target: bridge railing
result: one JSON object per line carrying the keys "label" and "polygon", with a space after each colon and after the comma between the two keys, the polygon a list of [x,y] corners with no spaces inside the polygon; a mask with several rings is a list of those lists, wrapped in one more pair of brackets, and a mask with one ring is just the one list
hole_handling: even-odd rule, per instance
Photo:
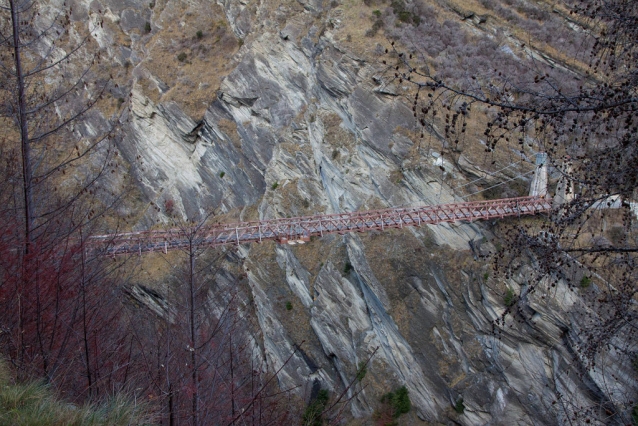
{"label": "bridge railing", "polygon": [[344,234],[350,232],[363,232],[446,222],[466,222],[511,216],[531,215],[551,210],[551,199],[534,196],[482,201],[476,201],[430,206],[394,208],[356,212],[327,214],[246,222],[219,224],[198,228],[196,232],[191,228],[133,232],[118,234],[93,236],[88,244],[106,255],[114,255],[183,249],[193,245],[198,247],[259,242],[266,240],[275,240],[281,243],[294,244],[301,244],[309,241],[311,236],[322,236],[328,234]]}

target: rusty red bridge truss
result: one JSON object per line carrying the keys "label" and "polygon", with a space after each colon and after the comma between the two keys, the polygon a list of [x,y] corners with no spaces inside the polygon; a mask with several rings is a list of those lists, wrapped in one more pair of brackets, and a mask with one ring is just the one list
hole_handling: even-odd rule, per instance
{"label": "rusty red bridge truss", "polygon": [[531,215],[551,210],[551,200],[543,197],[530,196],[515,198],[467,202],[429,206],[400,208],[318,215],[247,222],[231,223],[200,227],[196,231],[190,228],[134,232],[94,236],[87,244],[105,255],[115,255],[152,252],[165,252],[177,249],[185,249],[193,245],[198,247],[245,244],[267,240],[275,240],[283,244],[302,244],[314,236],[323,236],[327,234],[345,234],[351,232],[361,232],[390,229],[441,223],[466,222],[511,216]]}
{"label": "rusty red bridge truss", "polygon": [[115,255],[137,253],[156,252],[187,248],[192,244],[199,247],[233,244],[237,245],[274,239],[280,243],[299,244],[309,241],[312,236],[381,230],[447,222],[466,222],[511,216],[531,215],[551,210],[551,200],[541,197],[529,196],[524,197],[417,207],[395,208],[347,213],[328,214],[247,222],[231,223],[200,227],[196,232],[191,228],[145,231],[93,236],[87,244],[106,255]]}

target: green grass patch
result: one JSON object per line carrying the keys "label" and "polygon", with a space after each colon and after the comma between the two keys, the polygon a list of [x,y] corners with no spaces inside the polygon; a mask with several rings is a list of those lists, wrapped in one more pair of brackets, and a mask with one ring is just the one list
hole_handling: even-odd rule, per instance
{"label": "green grass patch", "polygon": [[89,404],[81,406],[72,405],[57,398],[49,387],[42,383],[33,381],[24,383],[15,383],[10,379],[10,375],[4,364],[0,362],[0,424],[16,426],[46,425],[61,426],[65,425],[84,426],[110,425],[117,426],[135,425],[147,423],[142,407],[134,405],[125,398],[120,396],[116,396],[101,404]]}

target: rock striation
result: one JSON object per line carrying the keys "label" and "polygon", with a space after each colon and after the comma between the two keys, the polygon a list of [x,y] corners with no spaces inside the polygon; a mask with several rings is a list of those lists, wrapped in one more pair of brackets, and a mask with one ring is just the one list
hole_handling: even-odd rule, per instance
{"label": "rock striation", "polygon": [[[634,392],[636,384],[621,357],[612,350],[599,359],[607,373],[587,370],[574,353],[584,305],[580,295],[569,290],[565,281],[529,295],[524,264],[508,280],[491,278],[487,267],[473,260],[468,242],[494,250],[488,225],[448,224],[379,234],[333,236],[301,246],[258,245],[238,249],[248,280],[248,289],[259,328],[254,338],[272,372],[284,366],[278,378],[283,389],[301,385],[300,396],[311,382],[337,393],[355,382],[361,364],[369,362],[363,388],[350,387],[349,416],[369,419],[378,408],[380,395],[406,385],[414,408],[408,421],[471,425],[570,424],[571,406],[615,403],[618,394]],[[333,30],[339,25],[338,15],[323,1],[256,5],[242,0],[192,1],[185,14],[172,17],[187,23],[188,10],[218,7],[219,15],[243,43],[227,63],[225,76],[201,117],[190,116],[169,94],[175,89],[150,70],[151,43],[169,45],[177,42],[162,34],[176,8],[173,0],[157,1],[153,10],[139,0],[78,2],[73,14],[78,21],[95,15],[97,8],[112,19],[92,35],[114,62],[133,64],[127,108],[119,119],[123,130],[117,145],[146,201],[162,206],[170,199],[177,217],[198,222],[213,210],[218,215],[231,212],[246,220],[408,205],[436,204],[464,200],[457,188],[477,177],[493,180],[473,159],[462,156],[456,163],[443,154],[436,128],[428,136],[435,144],[418,142],[413,114],[395,88],[383,85],[377,64],[346,49]],[[494,333],[492,325],[506,310],[503,294],[510,288],[533,319],[522,323],[508,318],[501,333]],[[158,220],[168,222],[169,215],[160,210],[147,210],[135,226],[144,229]],[[120,31],[130,36],[128,48],[115,46]],[[183,73],[181,82],[191,79],[201,86],[209,83]],[[148,20],[153,32],[145,36],[142,29]],[[462,398],[463,414],[452,408]],[[609,384],[609,371],[622,380]],[[281,308],[286,298],[294,309]]]}

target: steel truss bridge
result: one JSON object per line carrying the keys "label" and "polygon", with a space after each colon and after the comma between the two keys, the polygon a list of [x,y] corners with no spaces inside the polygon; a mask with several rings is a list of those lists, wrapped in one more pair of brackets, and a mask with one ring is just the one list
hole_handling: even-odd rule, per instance
{"label": "steel truss bridge", "polygon": [[551,199],[537,196],[523,197],[416,207],[406,207],[346,213],[327,214],[246,222],[220,224],[195,228],[182,228],[124,233],[93,236],[86,243],[100,254],[113,256],[138,253],[159,252],[166,253],[170,250],[229,245],[236,245],[274,240],[282,244],[301,244],[310,241],[310,237],[353,232],[381,231],[399,228],[444,223],[467,222],[512,216],[532,215],[550,211],[552,207]]}

